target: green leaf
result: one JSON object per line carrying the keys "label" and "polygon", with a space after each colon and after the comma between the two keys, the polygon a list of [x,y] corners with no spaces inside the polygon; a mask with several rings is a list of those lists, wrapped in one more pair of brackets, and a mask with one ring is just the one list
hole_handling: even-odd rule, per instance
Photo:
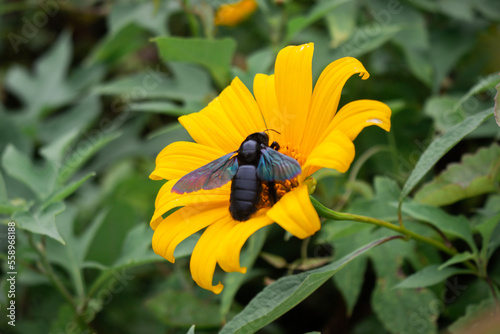
{"label": "green leaf", "polygon": [[67,32],[63,32],[58,39],[48,51],[40,58],[36,62],[34,66],[34,74],[32,75],[24,68],[17,66],[10,67],[6,75],[5,82],[6,86],[23,101],[31,115],[41,116],[47,106],[52,108],[63,105],[73,99],[77,93],[66,81],[66,76],[71,60],[72,52],[71,35]]}
{"label": "green leaf", "polygon": [[218,40],[211,40],[200,38],[159,37],[154,39],[157,44],[160,54],[163,60],[168,62],[172,61],[185,62],[201,65],[208,69],[219,87],[225,87],[229,81],[230,70],[233,55],[236,49],[236,42],[231,38],[226,38]]}
{"label": "green leaf", "polygon": [[42,199],[49,195],[54,189],[56,182],[55,167],[46,162],[44,166],[35,165],[24,153],[20,152],[17,148],[10,144],[9,143],[2,157],[2,164],[6,173],[24,184],[36,194],[38,198]]}
{"label": "green leaf", "polygon": [[448,260],[446,262],[439,266],[438,270],[441,270],[451,265],[467,261],[475,258],[475,255],[468,251],[461,253],[455,255]]}
{"label": "green leaf", "polygon": [[224,334],[229,333],[233,334],[254,332],[268,324],[298,304],[330,278],[344,266],[351,261],[376,246],[393,239],[392,237],[377,240],[365,246],[335,262],[321,268],[295,275],[281,278],[266,288],[250,301],[246,308],[225,325],[219,333]]}
{"label": "green leaf", "polygon": [[463,110],[459,108],[455,110],[456,105],[459,100],[458,97],[452,96],[433,96],[426,100],[424,107],[424,113],[429,116],[433,119],[436,130],[440,132],[444,132],[448,130],[457,124],[463,121],[466,117],[466,116]]}
{"label": "green leaf", "polygon": [[64,199],[72,194],[88,179],[96,175],[94,172],[91,172],[86,175],[78,180],[73,182],[70,184],[57,191],[46,200],[43,205],[42,208],[44,208],[48,206],[53,203],[64,200]]}
{"label": "green leaf", "polygon": [[17,212],[13,214],[13,218],[17,225],[21,228],[34,233],[49,236],[63,245],[66,243],[59,232],[55,222],[55,217],[65,210],[65,205],[61,202],[56,202],[42,210],[34,212],[33,214],[29,212]]}
{"label": "green leaf", "polygon": [[296,34],[316,21],[324,17],[330,12],[334,10],[348,1],[349,0],[329,0],[318,2],[310,11],[307,15],[303,16],[299,16],[287,21],[287,29],[286,36],[284,40],[284,44],[289,44]]}
{"label": "green leaf", "polygon": [[500,213],[487,220],[483,223],[477,226],[477,229],[482,236],[482,240],[481,257],[484,263],[486,264],[489,258],[497,247],[500,246]]}
{"label": "green leaf", "polygon": [[67,158],[64,163],[60,168],[58,179],[58,183],[64,183],[72,177],[85,162],[89,159],[103,147],[110,142],[121,136],[121,134],[117,132],[106,135],[102,132],[97,132],[97,136],[90,137],[83,140],[78,143],[73,151]]}
{"label": "green leaf", "polygon": [[438,314],[431,312],[422,312],[421,309],[426,309],[437,299],[434,293],[427,289],[413,290],[408,289],[400,290],[392,289],[385,278],[379,278],[375,289],[372,296],[372,306],[373,310],[386,329],[390,332],[396,334],[402,333],[415,334],[437,334],[437,328],[436,319]]}
{"label": "green leaf", "polygon": [[469,91],[461,97],[459,101],[454,105],[453,112],[459,109],[461,105],[465,102],[471,97],[482,92],[492,89],[496,87],[500,84],[500,77],[498,73],[494,73],[484,77],[481,77],[478,83],[469,89]]}
{"label": "green leaf", "polygon": [[[435,29],[431,31],[431,38],[430,59],[434,68],[433,92],[437,93],[443,81],[448,74],[455,66],[462,56],[463,56],[473,47],[476,40],[476,36],[471,28],[471,31],[465,31],[458,28],[451,29]],[[454,4],[449,6],[450,8],[456,6]]]}
{"label": "green leaf", "polygon": [[415,201],[426,204],[437,206],[448,205],[463,199],[472,197],[487,193],[498,191],[498,182],[500,179],[500,145],[494,144],[488,148],[482,148],[472,155],[464,155],[460,163],[455,163],[448,165],[446,170],[430,182],[424,185],[415,195]]}
{"label": "green leaf", "polygon": [[[225,320],[238,290],[244,282],[247,277],[240,273],[227,273],[224,282],[224,288],[222,292],[221,298],[220,313]],[[264,244],[267,233],[267,229],[261,229],[252,236],[248,242],[248,246],[241,256],[241,265],[249,269],[252,268]]]}
{"label": "green leaf", "polygon": [[0,203],[5,203],[8,201],[8,197],[6,188],[4,179],[1,170],[0,172]]}
{"label": "green leaf", "polygon": [[468,243],[472,250],[475,250],[476,248],[472,235],[472,231],[468,220],[462,216],[452,216],[441,209],[430,205],[421,204],[412,202],[413,203],[403,203],[402,212],[418,220],[426,222],[434,226],[445,233],[463,239]]}
{"label": "green leaf", "polygon": [[145,305],[159,321],[171,326],[180,327],[188,327],[195,323],[198,328],[216,328],[220,326],[221,318],[218,308],[214,301],[210,302],[205,299],[203,300],[188,292],[182,291],[170,290],[163,291],[146,301]]}
{"label": "green leaf", "polygon": [[121,29],[131,23],[135,23],[137,25],[149,30],[157,36],[168,35],[166,21],[168,17],[173,13],[173,8],[166,8],[169,7],[179,7],[178,3],[174,2],[171,4],[162,1],[157,8],[152,2],[140,3],[117,3],[111,6],[111,11],[107,17],[110,34],[113,35],[120,32]]}
{"label": "green leaf", "polygon": [[40,154],[48,161],[59,162],[63,161],[65,153],[66,154],[70,148],[70,147],[77,139],[80,134],[77,128],[69,131],[55,140],[44,146],[40,150]]}
{"label": "green leaf", "polygon": [[[384,26],[381,27],[377,22],[372,22],[356,29],[356,30],[348,40],[335,50],[335,57],[342,57],[346,56],[359,57],[381,46],[388,41],[397,33],[401,31],[401,27],[392,25]],[[373,31],[377,29],[377,30],[381,31],[374,36],[370,36],[366,34],[366,31]]]}
{"label": "green leaf", "polygon": [[195,325],[192,325],[187,333],[188,334],[195,334]]}
{"label": "green leaf", "polygon": [[169,62],[169,68],[172,74],[167,74],[161,71],[159,66],[156,69],[150,68],[143,72],[136,73],[130,76],[106,83],[96,87],[95,92],[100,94],[109,95],[123,95],[113,107],[126,110],[130,109],[141,111],[147,109],[153,112],[158,110],[161,104],[162,110],[178,113],[182,112],[197,111],[204,107],[214,94],[211,87],[210,77],[206,71],[195,65],[190,64]]}
{"label": "green leaf", "polygon": [[357,13],[358,13],[358,7],[357,2],[353,1],[345,2],[340,5],[334,9],[326,15],[326,21],[331,40],[330,46],[334,48],[338,47],[340,45],[347,40],[348,40],[355,30]]}
{"label": "green leaf", "polygon": [[56,220],[56,225],[61,234],[66,241],[66,245],[62,245],[58,243],[47,241],[46,248],[49,261],[59,265],[66,270],[70,276],[78,297],[83,298],[85,293],[84,282],[81,270],[84,266],[85,260],[91,243],[96,233],[106,217],[106,212],[97,213],[93,220],[81,234],[75,235],[74,226],[77,214],[77,210],[73,207],[69,206]]}
{"label": "green leaf", "polygon": [[393,288],[400,288],[398,289],[407,288],[421,288],[431,286],[441,282],[454,275],[461,274],[470,273],[470,270],[454,268],[455,267],[447,267],[439,270],[439,265],[430,265],[408,277],[400,283]]}
{"label": "green leaf", "polygon": [[249,89],[253,87],[253,84],[255,75],[259,73],[268,74],[273,68],[275,56],[271,48],[267,47],[256,51],[248,56],[246,60],[246,69],[244,70],[239,67],[235,66],[232,67],[232,72],[233,76],[238,77]]}
{"label": "green leaf", "polygon": [[[351,315],[360,294],[364,280],[364,274],[368,262],[368,258],[366,255],[362,255],[351,262],[346,270],[342,270],[333,276],[333,280],[341,293],[345,301],[348,315]],[[341,258],[354,250],[360,246],[365,244],[374,238],[372,231],[374,227],[372,226],[368,229],[364,229],[345,237],[337,236],[333,243],[335,259]],[[369,224],[365,224],[357,222],[347,222],[360,227],[365,227]],[[329,223],[328,225],[338,225],[341,221]]]}
{"label": "green leaf", "polygon": [[149,112],[168,115],[170,116],[177,117],[181,116],[197,111],[196,109],[192,109],[188,110],[179,108],[179,106],[172,102],[162,101],[164,102],[156,101],[146,102],[141,102],[131,103],[129,106],[131,111],[138,112]]}
{"label": "green leaf", "polygon": [[[39,125],[39,129],[38,133],[42,141],[53,147],[60,147],[62,151],[56,155],[58,161],[62,161],[64,149],[68,149],[68,145],[76,138],[76,134],[68,140],[69,133],[75,133],[86,136],[91,131],[86,131],[97,119],[102,108],[99,97],[95,95],[90,95],[77,103],[70,108],[47,119]],[[64,143],[56,144],[61,141]]]}
{"label": "green leaf", "polygon": [[421,156],[412,172],[406,182],[401,193],[399,201],[401,203],[404,199],[439,159],[445,154],[462,139],[467,135],[474,130],[488,118],[492,115],[492,110],[490,109],[468,117],[462,122],[456,125],[439,137],[434,140],[424,152]]}
{"label": "green leaf", "polygon": [[141,224],[136,226],[128,232],[123,245],[122,252],[120,256],[113,265],[114,268],[118,268],[134,266],[146,263],[154,262],[162,260],[160,256],[154,253],[151,246],[153,231],[147,224]]}
{"label": "green leaf", "polygon": [[107,35],[100,41],[98,45],[94,47],[85,62],[88,65],[94,65],[98,63],[115,63],[117,62],[127,55],[143,47],[147,39],[147,35],[143,27],[139,26],[136,23],[132,22],[122,27],[118,32]]}

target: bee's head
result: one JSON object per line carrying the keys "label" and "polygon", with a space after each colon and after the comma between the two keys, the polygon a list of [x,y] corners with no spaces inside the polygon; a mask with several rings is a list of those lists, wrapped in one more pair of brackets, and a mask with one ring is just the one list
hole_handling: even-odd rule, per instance
{"label": "bee's head", "polygon": [[268,147],[269,143],[269,139],[268,135],[264,132],[258,132],[250,135],[244,140],[240,147],[238,151],[239,157],[248,163],[252,163],[260,157],[259,152],[263,145]]}
{"label": "bee's head", "polygon": [[266,132],[257,132],[255,133],[251,134],[245,139],[245,143],[247,141],[254,141],[258,143],[259,145],[262,144],[268,146],[269,144],[269,138]]}

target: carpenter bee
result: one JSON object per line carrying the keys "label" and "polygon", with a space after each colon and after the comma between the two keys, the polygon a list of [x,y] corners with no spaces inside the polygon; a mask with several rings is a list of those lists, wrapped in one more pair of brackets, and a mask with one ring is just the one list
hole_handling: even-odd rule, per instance
{"label": "carpenter bee", "polygon": [[269,136],[264,132],[258,132],[250,135],[244,140],[237,151],[229,153],[187,174],[178,180],[172,188],[172,192],[180,194],[193,192],[203,189],[214,189],[222,186],[232,179],[229,211],[234,220],[246,221],[256,212],[262,190],[262,182],[268,182],[270,200],[274,203],[277,201],[277,196],[274,181],[283,181],[292,179],[301,173],[301,166],[296,160],[279,152],[279,144],[275,141],[269,146]]}

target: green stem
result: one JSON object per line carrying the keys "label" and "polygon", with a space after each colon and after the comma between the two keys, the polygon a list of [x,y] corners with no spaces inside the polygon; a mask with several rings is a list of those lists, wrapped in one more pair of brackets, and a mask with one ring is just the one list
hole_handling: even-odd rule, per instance
{"label": "green stem", "polygon": [[[435,247],[452,256],[458,253],[455,249],[448,247],[442,243],[434,239],[426,237],[406,229],[404,226],[399,225],[395,225],[389,222],[374,218],[353,214],[336,212],[326,207],[312,197],[310,197],[313,205],[320,216],[335,220],[342,220],[363,222],[387,228],[406,236],[409,239],[414,239],[426,243]],[[475,272],[477,272],[477,268],[470,262],[464,262],[466,266],[473,270]]]}
{"label": "green stem", "polygon": [[198,22],[195,15],[194,15],[192,10],[190,4],[189,0],[185,0],[185,1],[181,3],[185,12],[187,16],[190,29],[193,36],[194,37],[198,37],[201,35],[200,32]]}
{"label": "green stem", "polygon": [[44,250],[34,242],[33,238],[31,233],[28,233],[28,239],[31,246],[38,254],[40,258],[42,266],[46,274],[50,280],[57,289],[66,300],[74,309],[76,312],[77,306],[75,300],[60,280],[53,270]]}

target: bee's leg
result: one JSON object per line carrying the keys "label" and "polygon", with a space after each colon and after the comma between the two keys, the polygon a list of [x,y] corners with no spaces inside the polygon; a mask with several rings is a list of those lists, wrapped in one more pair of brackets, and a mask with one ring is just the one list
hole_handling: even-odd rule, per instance
{"label": "bee's leg", "polygon": [[279,151],[280,147],[281,146],[277,143],[279,142],[274,141],[273,142],[270,146],[271,149],[275,149],[275,150]]}
{"label": "bee's leg", "polygon": [[278,201],[278,197],[275,185],[275,181],[269,181],[268,183],[267,181],[268,188],[269,198],[272,204],[274,204]]}

